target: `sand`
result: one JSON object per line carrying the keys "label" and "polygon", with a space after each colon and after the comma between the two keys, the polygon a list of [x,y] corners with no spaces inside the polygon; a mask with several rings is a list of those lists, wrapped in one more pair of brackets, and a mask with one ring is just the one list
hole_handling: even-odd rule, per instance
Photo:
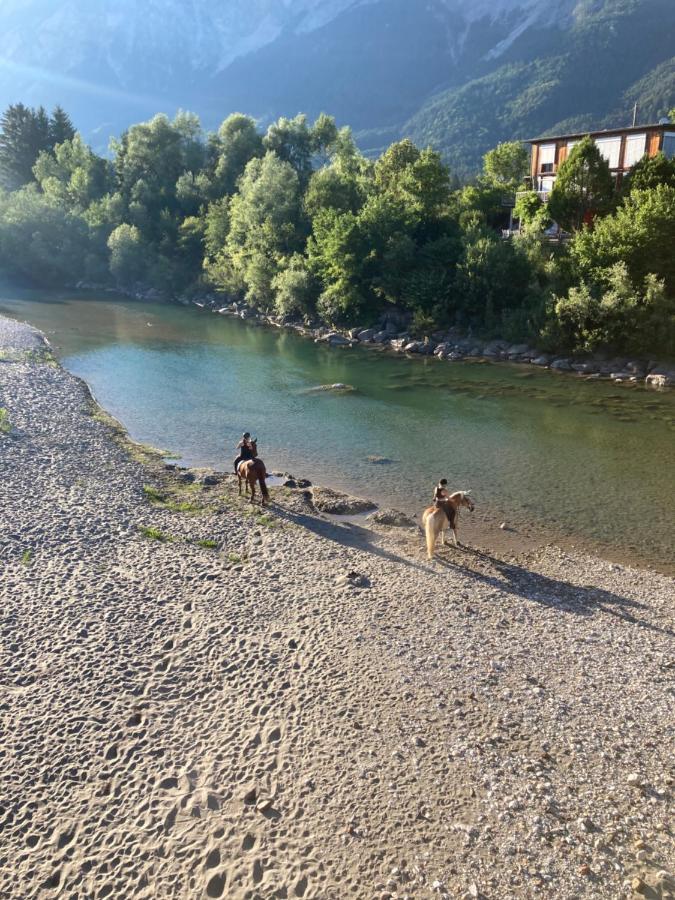
{"label": "sand", "polygon": [[310,491],[276,488],[266,514],[238,500],[232,478],[169,470],[156,456],[135,447],[96,409],[84,384],[52,362],[35,331],[0,321],[0,405],[8,408],[12,432],[0,438],[1,673],[0,678],[0,897],[151,898],[557,898],[674,897],[675,595],[673,579],[551,547],[514,558],[478,550],[447,549],[429,564],[416,529],[339,524],[314,509]]}

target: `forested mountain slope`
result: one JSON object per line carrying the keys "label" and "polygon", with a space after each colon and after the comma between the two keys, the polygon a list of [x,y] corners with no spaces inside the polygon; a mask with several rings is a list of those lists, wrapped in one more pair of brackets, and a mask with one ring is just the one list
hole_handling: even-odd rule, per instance
{"label": "forested mountain slope", "polygon": [[131,0],[89,0],[85,7],[74,0],[6,0],[0,7],[0,108],[17,101],[50,108],[59,103],[70,111],[77,126],[103,150],[110,135],[160,109],[172,115],[179,106],[196,111],[207,127],[214,127],[231,111],[240,110],[257,118],[263,126],[281,115],[327,111],[354,128],[363,149],[373,152],[404,135],[440,148],[461,175],[474,171],[483,152],[498,140],[527,137],[544,131],[628,121],[634,101],[640,104],[640,119],[653,119],[675,103],[672,36],[675,31],[675,4],[670,0],[376,0],[198,0],[149,0],[140,5]]}

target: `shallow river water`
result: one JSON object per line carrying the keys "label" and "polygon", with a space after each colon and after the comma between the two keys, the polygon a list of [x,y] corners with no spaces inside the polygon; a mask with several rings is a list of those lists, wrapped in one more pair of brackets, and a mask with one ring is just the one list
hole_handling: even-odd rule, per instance
{"label": "shallow river water", "polygon": [[[489,521],[577,540],[579,544],[607,550],[611,555],[672,571],[675,481],[674,452],[675,392],[586,381],[533,368],[505,364],[440,362],[435,359],[406,359],[363,348],[333,350],[286,332],[268,329],[197,309],[105,298],[3,289],[0,293],[0,313],[27,320],[45,332],[65,367],[88,382],[100,403],[124,424],[134,439],[175,453],[182,464],[229,468],[240,433],[247,429],[259,438],[259,451],[270,470],[284,470],[413,512],[425,507],[437,478],[445,476],[453,489],[470,489]],[[356,388],[345,395],[313,389],[339,381]],[[367,456],[384,456],[392,462],[375,466]]]}

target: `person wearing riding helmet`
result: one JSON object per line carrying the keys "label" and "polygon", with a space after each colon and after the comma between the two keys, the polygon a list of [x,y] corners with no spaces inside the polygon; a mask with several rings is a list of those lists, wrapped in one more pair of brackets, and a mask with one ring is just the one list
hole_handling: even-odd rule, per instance
{"label": "person wearing riding helmet", "polygon": [[238,465],[243,461],[254,459],[253,449],[250,434],[249,432],[245,432],[242,437],[242,440],[238,443],[237,448],[239,454],[234,462],[234,470],[236,475],[238,469]]}

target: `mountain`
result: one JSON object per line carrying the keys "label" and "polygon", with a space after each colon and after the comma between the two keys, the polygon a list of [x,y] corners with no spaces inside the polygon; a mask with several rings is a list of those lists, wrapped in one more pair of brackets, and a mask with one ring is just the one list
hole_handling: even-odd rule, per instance
{"label": "mountain", "polygon": [[675,82],[671,35],[675,32],[674,0],[226,0],[114,0],[88,0],[86,7],[77,0],[4,0],[0,7],[0,107],[21,100],[29,104],[64,105],[85,135],[104,147],[109,135],[160,110],[172,114],[179,106],[199,112],[207,128],[215,127],[231,110],[248,112],[265,124],[281,115],[333,113],[341,124],[351,124],[365,150],[373,152],[404,134],[438,147],[461,174],[474,169],[484,151],[503,138],[525,138],[549,129],[626,122],[636,98],[644,115],[653,118],[675,103]]}

